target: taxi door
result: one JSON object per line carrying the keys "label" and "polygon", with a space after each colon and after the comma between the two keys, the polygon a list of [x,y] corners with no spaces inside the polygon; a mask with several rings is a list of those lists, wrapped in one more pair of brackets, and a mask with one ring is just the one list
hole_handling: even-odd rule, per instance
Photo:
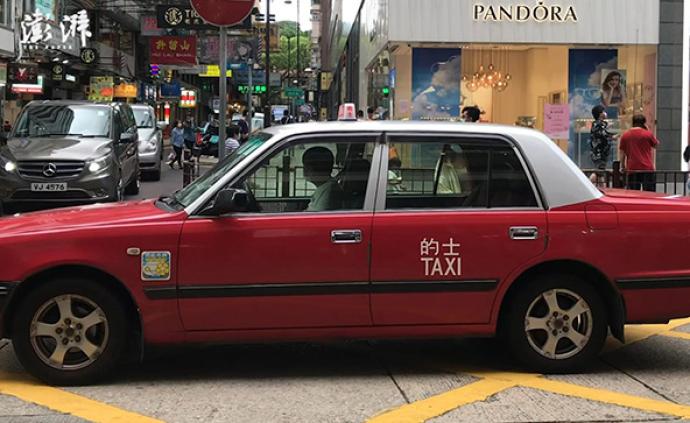
{"label": "taxi door", "polygon": [[547,235],[546,214],[531,178],[517,149],[506,140],[487,138],[465,138],[454,136],[413,134],[388,136],[389,162],[383,168],[379,185],[386,188],[378,191],[372,243],[372,314],[375,325],[444,324],[477,324],[489,322],[498,285],[513,271],[545,250]]}
{"label": "taxi door", "polygon": [[[369,299],[369,257],[375,184],[369,184],[370,174],[378,176],[378,167],[371,166],[372,157],[365,154],[375,150],[377,135],[346,134],[342,137],[335,135],[302,137],[286,144],[261,160],[231,187],[250,191],[253,204],[247,212],[214,217],[191,216],[184,224],[180,244],[178,295],[183,324],[186,330],[266,329],[287,328],[315,328],[345,326],[372,326]],[[330,200],[324,203],[323,198],[338,199],[338,205]]]}

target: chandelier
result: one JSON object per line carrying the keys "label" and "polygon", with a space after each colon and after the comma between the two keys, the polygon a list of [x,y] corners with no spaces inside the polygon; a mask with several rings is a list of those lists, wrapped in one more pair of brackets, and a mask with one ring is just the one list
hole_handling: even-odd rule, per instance
{"label": "chandelier", "polygon": [[[482,49],[479,49],[477,55],[477,50],[473,50],[472,55],[472,59],[468,61],[470,64],[470,72],[462,74],[462,81],[466,89],[470,92],[475,92],[480,88],[490,88],[502,93],[506,90],[512,77],[508,69],[508,52],[506,48],[503,53],[499,52],[496,58],[492,49],[487,56]],[[485,66],[485,60],[488,60],[488,65]],[[493,61],[497,58],[498,62]]]}

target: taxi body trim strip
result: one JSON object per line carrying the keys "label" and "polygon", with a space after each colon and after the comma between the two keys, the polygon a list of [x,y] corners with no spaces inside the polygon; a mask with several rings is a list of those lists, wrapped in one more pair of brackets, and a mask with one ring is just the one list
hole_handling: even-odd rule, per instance
{"label": "taxi body trim strip", "polygon": [[173,287],[152,287],[144,289],[147,297],[152,300],[171,299],[179,298],[183,299],[206,298],[282,296],[325,295],[374,294],[417,293],[452,292],[484,292],[494,290],[498,284],[498,280],[463,280],[461,281],[424,281],[394,282],[344,282],[293,284],[268,284],[200,286],[184,285],[177,288]]}

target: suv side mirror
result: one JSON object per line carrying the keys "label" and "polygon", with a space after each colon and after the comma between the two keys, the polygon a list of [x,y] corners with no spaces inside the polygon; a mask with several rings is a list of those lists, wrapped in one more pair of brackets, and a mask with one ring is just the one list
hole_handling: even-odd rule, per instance
{"label": "suv side mirror", "polygon": [[249,195],[245,190],[229,188],[230,189],[224,189],[218,192],[213,205],[206,210],[205,215],[215,215],[217,216],[233,212],[243,212],[248,210],[249,202]]}
{"label": "suv side mirror", "polygon": [[136,138],[134,133],[129,132],[125,132],[120,135],[120,143],[130,143],[134,142]]}
{"label": "suv side mirror", "polygon": [[163,130],[169,125],[164,121],[158,121],[156,125],[159,129]]}

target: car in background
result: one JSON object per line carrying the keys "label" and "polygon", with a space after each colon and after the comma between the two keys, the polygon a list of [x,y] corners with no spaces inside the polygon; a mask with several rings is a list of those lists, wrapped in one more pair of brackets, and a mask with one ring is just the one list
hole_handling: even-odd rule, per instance
{"label": "car in background", "polygon": [[140,184],[139,179],[138,134],[134,115],[129,105],[120,103],[101,104],[81,101],[46,100],[30,102],[22,111],[9,137],[0,137],[0,204],[4,210],[42,208],[47,206],[80,204],[121,200],[125,194],[138,195]]}
{"label": "car in background", "polygon": [[162,129],[166,123],[155,121],[155,111],[151,106],[143,104],[136,104],[131,106],[134,114],[139,136],[139,159],[142,176],[147,176],[156,181],[160,180],[161,174],[161,166],[163,159],[163,138]]}

